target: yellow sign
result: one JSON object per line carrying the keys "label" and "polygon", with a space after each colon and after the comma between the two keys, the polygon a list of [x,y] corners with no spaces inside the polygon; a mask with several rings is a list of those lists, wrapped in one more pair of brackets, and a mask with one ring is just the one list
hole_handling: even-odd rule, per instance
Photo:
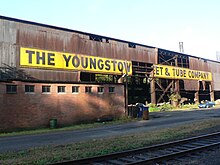
{"label": "yellow sign", "polygon": [[182,79],[199,80],[208,81],[212,81],[212,76],[211,72],[197,71],[199,70],[193,70],[185,68],[176,67],[172,66],[160,65],[154,65],[154,77],[162,78],[175,79]]}
{"label": "yellow sign", "polygon": [[79,70],[94,72],[102,73],[123,74],[132,75],[132,65],[131,61],[118,60],[106,58],[92,56],[75,54],[58,52],[53,51],[43,50],[28,48],[21,47],[20,50],[20,65],[23,66],[44,68],[57,69]]}

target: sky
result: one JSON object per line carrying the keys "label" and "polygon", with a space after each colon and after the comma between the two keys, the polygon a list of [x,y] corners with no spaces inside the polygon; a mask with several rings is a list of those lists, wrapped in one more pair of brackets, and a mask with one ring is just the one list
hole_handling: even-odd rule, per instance
{"label": "sky", "polygon": [[62,27],[89,33],[96,34],[142,44],[179,52],[179,42],[183,42],[184,53],[187,54],[213,60],[216,60],[216,51],[220,51],[220,0],[0,0],[0,15],[41,23]]}

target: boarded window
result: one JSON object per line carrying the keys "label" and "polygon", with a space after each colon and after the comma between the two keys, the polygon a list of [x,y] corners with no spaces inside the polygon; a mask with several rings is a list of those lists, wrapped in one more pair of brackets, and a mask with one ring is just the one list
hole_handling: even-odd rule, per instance
{"label": "boarded window", "polygon": [[33,93],[35,90],[34,91],[35,86],[33,85],[25,85],[25,92],[29,93]]}
{"label": "boarded window", "polygon": [[79,93],[79,86],[72,86],[72,93]]}
{"label": "boarded window", "polygon": [[13,93],[17,93],[17,85],[6,85],[6,93],[11,94]]}
{"label": "boarded window", "polygon": [[115,87],[109,87],[109,93],[114,93],[115,91]]}
{"label": "boarded window", "polygon": [[104,87],[98,87],[98,93],[104,93]]}
{"label": "boarded window", "polygon": [[42,93],[50,93],[51,89],[50,91],[51,87],[52,86],[42,86]]}
{"label": "boarded window", "polygon": [[65,86],[58,86],[58,93],[65,93]]}
{"label": "boarded window", "polygon": [[86,86],[85,89],[85,93],[92,93],[92,87]]}

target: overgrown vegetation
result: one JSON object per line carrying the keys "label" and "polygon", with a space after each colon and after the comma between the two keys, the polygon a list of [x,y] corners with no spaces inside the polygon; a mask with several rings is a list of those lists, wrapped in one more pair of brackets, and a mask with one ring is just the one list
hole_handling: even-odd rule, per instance
{"label": "overgrown vegetation", "polygon": [[103,139],[96,139],[89,141],[76,143],[67,145],[53,146],[48,146],[39,148],[35,148],[18,152],[11,152],[0,154],[0,164],[45,164],[83,158],[111,153],[126,150],[147,146],[158,143],[166,142],[174,140],[180,139],[199,134],[201,132],[209,130],[214,128],[218,129],[220,124],[220,119],[214,119],[210,120],[205,120],[197,122],[190,124],[188,124],[174,128],[162,129],[153,131],[130,135]]}
{"label": "overgrown vegetation", "polygon": [[158,105],[154,104],[148,104],[149,108],[149,112],[153,112],[164,111],[179,110],[185,110],[194,109],[198,109],[198,104],[181,104],[176,107],[172,105],[168,102],[169,103],[162,103]]}

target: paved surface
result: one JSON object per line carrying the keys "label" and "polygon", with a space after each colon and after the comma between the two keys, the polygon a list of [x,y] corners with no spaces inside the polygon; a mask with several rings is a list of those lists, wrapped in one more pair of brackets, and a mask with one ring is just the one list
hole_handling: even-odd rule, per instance
{"label": "paved surface", "polygon": [[145,132],[157,129],[164,128],[169,128],[204,119],[220,118],[220,109],[202,109],[204,110],[185,111],[163,112],[158,112],[150,113],[150,120],[143,120],[135,122],[118,125],[110,126],[106,126],[98,128],[74,131],[67,131],[51,133],[36,135],[29,135],[9,137],[0,137],[0,152],[17,151],[37,147],[49,145],[56,145],[67,144],[87,140],[96,139],[114,136],[118,136],[132,134],[139,132]]}

